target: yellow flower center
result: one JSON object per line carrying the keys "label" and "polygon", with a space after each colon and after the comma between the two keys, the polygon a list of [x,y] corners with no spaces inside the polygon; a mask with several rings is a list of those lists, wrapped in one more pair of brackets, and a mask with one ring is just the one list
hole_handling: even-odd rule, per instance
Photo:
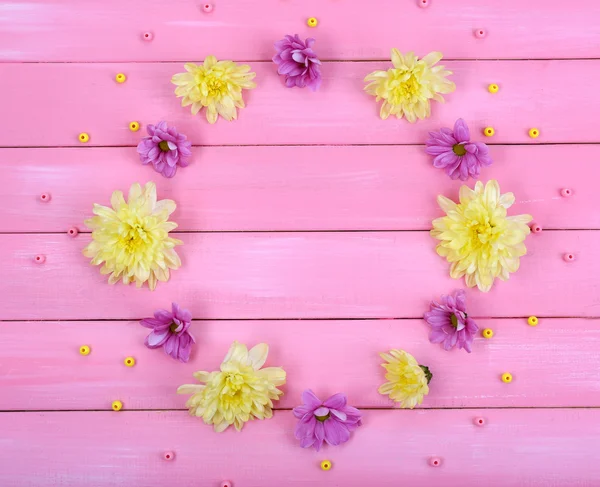
{"label": "yellow flower center", "polygon": [[459,327],[458,326],[458,320],[455,314],[450,315],[451,325],[455,328]]}
{"label": "yellow flower center", "polygon": [[119,235],[119,242],[121,247],[125,249],[129,253],[135,253],[147,246],[150,240],[146,230],[142,224],[136,221],[124,221]]}
{"label": "yellow flower center", "polygon": [[472,245],[479,247],[481,245],[490,244],[494,242],[498,239],[499,235],[500,234],[496,231],[496,227],[490,222],[488,216],[482,221],[475,221],[471,222],[470,226],[471,232],[471,241]]}
{"label": "yellow flower center", "polygon": [[160,149],[164,152],[170,151],[170,149],[167,141],[162,141],[158,144]]}
{"label": "yellow flower center", "polygon": [[206,86],[208,90],[208,96],[210,97],[219,98],[228,92],[227,87],[227,83],[219,77],[213,74],[207,77],[206,82]]}
{"label": "yellow flower center", "polygon": [[421,90],[421,85],[418,79],[414,74],[412,70],[409,72],[399,69],[391,69],[391,78],[389,86],[389,95],[388,100],[390,103],[395,105],[400,104],[407,100],[415,102]]}
{"label": "yellow flower center", "polygon": [[463,144],[455,144],[452,149],[454,153],[458,156],[464,156],[466,153],[467,152]]}
{"label": "yellow flower center", "polygon": [[245,382],[244,375],[240,373],[227,373],[225,377],[225,385],[228,390],[227,394],[230,396],[234,396],[238,394],[242,388]]}

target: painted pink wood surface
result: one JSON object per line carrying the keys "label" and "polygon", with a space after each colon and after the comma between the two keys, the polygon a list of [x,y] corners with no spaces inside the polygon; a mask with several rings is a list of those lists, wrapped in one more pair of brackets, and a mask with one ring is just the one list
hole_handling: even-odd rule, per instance
{"label": "painted pink wood surface", "polygon": [[[391,407],[393,403],[376,390],[386,380],[378,352],[396,348],[406,349],[433,372],[430,393],[423,402],[423,408],[453,407],[578,406],[600,406],[600,320],[566,319],[542,319],[538,327],[532,327],[523,319],[477,320],[481,329],[492,328],[495,333],[493,339],[485,339],[478,334],[471,354],[457,350],[447,352],[427,340],[429,328],[423,320],[277,321],[195,321],[191,329],[197,341],[190,362],[184,365],[173,360],[161,351],[149,350],[142,344],[148,331],[136,322],[31,322],[0,323],[0,356],[1,410],[110,409],[113,400],[120,399],[127,409],[184,409],[187,397],[174,394],[178,385],[196,382],[191,373],[199,370],[217,370],[232,342],[236,340],[251,346],[262,341],[271,346],[267,366],[282,366],[288,374],[283,398],[275,404],[277,408],[292,408],[299,404],[302,391],[310,388],[324,398],[343,390],[355,406],[363,408]],[[510,385],[499,380],[504,372],[512,372],[514,379]],[[132,368],[124,366],[123,359],[134,356],[137,364]],[[92,348],[90,355],[80,356],[79,347],[86,344]]]}
{"label": "painted pink wood surface", "polygon": [[[485,142],[504,143],[598,142],[598,131],[587,115],[600,112],[600,97],[584,95],[596,92],[595,78],[600,66],[600,60],[573,61],[509,61],[447,62],[458,90],[447,96],[446,104],[434,103],[431,119],[414,124],[395,119],[381,120],[376,99],[364,92],[364,77],[373,70],[391,67],[391,62],[347,62],[325,63],[322,68],[324,79],[321,89],[315,93],[306,90],[286,88],[277,74],[273,63],[250,63],[256,74],[257,88],[244,95],[247,104],[235,122],[220,121],[210,126],[203,114],[192,116],[188,107],[183,108],[173,92],[172,75],[183,70],[183,63],[79,64],[0,64],[0,105],[15,108],[0,134],[0,146],[79,146],[78,133],[88,132],[91,146],[137,145],[144,131],[132,133],[128,128],[129,121],[138,121],[145,125],[164,119],[173,124],[196,144],[208,145],[347,144],[389,144],[424,143],[429,131],[452,125],[459,116],[470,124],[474,138],[481,140],[483,127],[493,126],[497,134]],[[124,84],[115,83],[114,77],[121,71],[129,77]],[[487,91],[488,83],[498,83],[501,89],[496,95]],[[540,131],[539,139],[529,139],[528,130],[536,126]],[[47,89],[40,89],[41,79]],[[50,122],[41,112],[52,117]]]}
{"label": "painted pink wood surface", "polygon": [[[405,485],[466,487],[471,486],[593,486],[600,473],[597,452],[600,445],[600,418],[597,411],[584,409],[510,410],[480,410],[394,411],[364,411],[363,426],[354,432],[350,441],[342,446],[315,451],[300,449],[293,434],[296,420],[289,411],[276,412],[271,420],[246,424],[242,433],[230,431],[220,434],[183,412],[129,412],[7,413],[0,415],[0,425],[4,438],[0,443],[3,467],[0,471],[0,484],[4,487],[36,487],[93,485],[99,487],[161,486],[219,487],[224,479],[231,481],[234,487],[266,487],[283,485],[364,487],[370,485],[393,487]],[[334,465],[330,471],[322,471],[318,464],[326,458]],[[428,465],[431,457],[440,457],[441,465],[435,469]],[[484,417],[487,423],[482,427],[472,424],[475,417]],[[169,462],[162,459],[165,451],[174,452],[174,460]]]}
{"label": "painted pink wood surface", "polygon": [[[182,231],[279,230],[392,230],[430,229],[432,219],[442,215],[435,197],[440,193],[457,200],[460,181],[450,181],[444,172],[432,168],[432,158],[424,153],[423,147],[403,146],[357,146],[301,147],[197,147],[192,165],[172,179],[164,178],[149,167],[141,167],[135,148],[35,149],[0,149],[0,164],[3,168],[3,190],[0,194],[0,206],[4,212],[0,232],[63,232],[86,217],[95,202],[107,205],[114,189],[126,191],[132,182],[152,180],[157,183],[159,198],[173,198],[179,206],[173,217]],[[512,191],[518,200],[511,210],[514,214],[529,213],[545,228],[600,228],[600,211],[593,210],[597,203],[596,179],[591,177],[600,159],[600,145],[537,145],[533,146],[492,146],[495,165],[484,171],[483,179],[498,179],[504,192]],[[571,188],[573,196],[565,199],[559,195],[562,187]],[[50,203],[43,203],[39,198],[44,192],[51,195]],[[565,170],[565,160],[569,160],[569,171]]]}
{"label": "painted pink wood surface", "polygon": [[[273,43],[285,34],[317,37],[317,52],[325,59],[379,59],[388,57],[390,47],[400,47],[423,52],[441,50],[451,58],[531,58],[600,57],[600,29],[596,20],[600,14],[600,5],[594,0],[579,0],[576,5],[568,2],[540,0],[489,0],[482,2],[467,0],[430,0],[430,8],[419,8],[419,0],[381,0],[367,4],[334,0],[217,0],[210,2],[215,8],[206,14],[201,7],[207,2],[200,0],[174,0],[169,2],[134,0],[89,0],[75,3],[69,0],[46,0],[9,3],[0,8],[0,60],[23,61],[158,61],[180,60],[212,54],[225,58],[270,60],[273,55]],[[308,28],[306,19],[314,16],[320,21],[317,29]],[[485,39],[477,39],[473,31],[482,28],[488,32]],[[142,41],[142,36],[148,30],[155,36],[151,42]]]}
{"label": "painted pink wood surface", "polygon": [[[109,286],[105,277],[82,256],[81,250],[89,241],[89,233],[73,238],[66,234],[16,234],[0,236],[3,258],[0,262],[0,295],[7,297],[0,312],[1,320],[52,319],[138,319],[145,316],[158,305],[166,306],[172,301],[185,302],[196,318],[279,318],[420,317],[431,299],[463,286],[463,282],[449,278],[447,263],[434,252],[435,241],[425,232],[284,233],[174,234],[184,241],[179,251],[183,264],[169,282],[158,286],[154,292],[120,284]],[[498,282],[490,293],[469,290],[470,312],[473,316],[509,317],[530,315],[600,317],[600,260],[596,258],[600,242],[600,231],[547,231],[528,238],[529,255],[522,259],[520,270],[506,282]],[[562,259],[565,252],[572,252],[577,259],[569,264]],[[37,253],[47,256],[44,265],[33,262]]]}

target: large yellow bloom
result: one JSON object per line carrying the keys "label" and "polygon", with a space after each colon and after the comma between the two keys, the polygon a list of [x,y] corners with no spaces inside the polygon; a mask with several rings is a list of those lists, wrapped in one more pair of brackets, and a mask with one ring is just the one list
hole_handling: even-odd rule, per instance
{"label": "large yellow bloom", "polygon": [[433,52],[420,59],[411,52],[404,55],[394,48],[391,52],[391,60],[394,66],[386,71],[375,71],[366,76],[365,81],[369,83],[365,88],[368,93],[376,97],[376,101],[384,100],[380,112],[380,118],[387,119],[391,114],[401,119],[404,115],[408,121],[412,123],[430,116],[430,99],[444,103],[444,98],[440,95],[454,92],[455,84],[445,78],[453,72],[444,69],[444,66],[433,66],[443,57],[441,52]]}
{"label": "large yellow bloom", "polygon": [[190,414],[202,418],[206,424],[213,424],[215,432],[222,432],[233,424],[238,431],[242,429],[245,422],[255,419],[267,419],[272,417],[273,400],[278,400],[283,393],[276,387],[285,384],[286,374],[282,368],[272,367],[261,369],[267,358],[268,346],[264,343],[256,345],[249,352],[246,346],[235,341],[232,345],[220,367],[220,371],[208,372],[201,371],[194,373],[194,377],[205,384],[189,384],[180,386],[177,391],[180,394],[193,394],[186,404],[190,409]]}
{"label": "large yellow bloom", "polygon": [[255,76],[248,65],[238,65],[232,61],[219,61],[213,56],[207,56],[202,66],[187,62],[184,66],[187,72],[176,74],[172,77],[172,83],[176,85],[175,93],[178,97],[182,97],[181,106],[192,105],[191,110],[194,116],[205,106],[207,120],[211,123],[215,123],[220,115],[228,121],[238,118],[236,108],[244,108],[244,102],[242,96],[242,89],[253,89],[256,85],[252,80]]}
{"label": "large yellow bloom", "polygon": [[169,281],[169,269],[178,269],[182,263],[173,247],[183,243],[179,240],[168,236],[169,232],[177,227],[176,223],[168,221],[169,215],[177,208],[173,200],[162,200],[157,202],[156,186],[151,181],[145,185],[143,192],[140,184],[134,183],[129,190],[128,202],[126,202],[121,191],[116,191],[112,194],[111,201],[112,208],[95,204],[93,212],[96,216],[84,222],[92,231],[92,241],[83,251],[84,255],[92,259],[91,264],[96,265],[104,264],[99,271],[103,274],[110,274],[109,283],[114,285],[120,278],[125,285],[135,281],[137,288],[147,282],[151,291],[155,288],[158,281]]}
{"label": "large yellow bloom", "polygon": [[430,233],[435,238],[441,241],[437,246],[437,253],[451,263],[450,274],[452,278],[458,279],[465,275],[466,284],[470,287],[476,286],[482,291],[486,292],[490,290],[495,278],[507,281],[510,273],[518,271],[519,265],[519,258],[527,253],[524,241],[530,230],[527,224],[533,219],[529,214],[507,217],[507,209],[514,204],[515,199],[512,193],[500,194],[500,189],[497,181],[491,180],[485,186],[478,180],[473,191],[464,184],[460,189],[458,205],[444,196],[438,195],[438,203],[447,215],[433,221],[433,229]]}
{"label": "large yellow bloom", "polygon": [[380,356],[387,362],[381,365],[387,372],[384,377],[389,381],[380,386],[378,391],[380,394],[387,395],[393,400],[400,403],[400,407],[413,409],[416,405],[422,403],[424,396],[428,394],[429,390],[428,384],[432,377],[432,375],[428,368],[424,366],[420,366],[413,356],[402,350],[393,349],[388,353],[381,353]]}

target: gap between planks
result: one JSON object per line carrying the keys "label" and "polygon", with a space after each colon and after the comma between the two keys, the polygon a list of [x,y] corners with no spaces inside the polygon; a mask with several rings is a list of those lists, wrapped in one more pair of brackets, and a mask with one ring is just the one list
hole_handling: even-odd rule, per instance
{"label": "gap between planks", "polygon": [[[408,409],[390,406],[391,407],[363,407],[357,408],[363,411],[396,411],[400,412],[447,410],[473,411],[482,410],[600,410],[600,406],[521,406],[517,407],[507,406],[489,406],[475,407],[471,406],[459,407],[421,407],[412,409]],[[5,413],[81,413],[104,412],[114,412],[110,407],[106,409],[64,409],[56,410],[52,409],[20,410],[0,410],[0,414]],[[187,412],[188,408],[182,408],[168,409],[159,408],[155,409],[131,409],[118,411],[119,414],[123,413],[142,412]],[[272,407],[273,411],[292,411],[292,408],[284,408]]]}

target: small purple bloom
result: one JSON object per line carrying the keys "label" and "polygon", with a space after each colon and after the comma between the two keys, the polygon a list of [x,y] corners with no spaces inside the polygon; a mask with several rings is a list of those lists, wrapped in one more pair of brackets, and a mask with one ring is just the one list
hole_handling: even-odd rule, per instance
{"label": "small purple bloom", "polygon": [[454,130],[443,128],[438,132],[429,132],[430,138],[426,142],[426,153],[435,157],[432,165],[437,168],[444,168],[447,175],[454,179],[460,179],[465,182],[469,177],[478,178],[482,166],[490,166],[492,162],[487,145],[480,142],[470,142],[470,135],[468,127],[462,118],[455,121]]}
{"label": "small purple bloom", "polygon": [[285,82],[286,86],[291,88],[295,86],[302,87],[308,86],[312,91],[316,91],[319,87],[321,83],[321,78],[320,67],[321,63],[316,54],[312,49],[315,39],[308,38],[304,43],[297,34],[295,36],[287,35],[281,40],[274,45],[277,50],[277,54],[272,59],[278,66],[278,73],[286,77]]}
{"label": "small purple bloom", "polygon": [[295,430],[295,437],[301,441],[300,445],[304,448],[314,447],[318,452],[324,441],[333,446],[344,443],[349,440],[351,432],[361,425],[361,414],[359,410],[347,405],[347,396],[342,393],[337,393],[323,402],[314,394],[312,390],[308,389],[302,393],[303,405],[293,408],[293,414],[299,421]]}
{"label": "small purple bloom", "polygon": [[146,318],[140,321],[141,325],[147,328],[151,328],[152,332],[146,337],[145,344],[147,347],[152,349],[163,347],[165,352],[173,358],[184,362],[188,362],[192,346],[195,342],[194,338],[188,330],[191,324],[192,317],[189,311],[179,307],[177,303],[172,303],[172,311],[161,309],[157,310],[154,314],[154,318]]}
{"label": "small purple bloom", "polygon": [[176,174],[177,166],[185,167],[189,165],[188,159],[191,155],[191,144],[185,135],[178,133],[174,127],[168,127],[166,122],[162,121],[155,125],[147,125],[147,131],[149,136],[142,139],[137,147],[141,162],[145,165],[151,163],[156,171],[168,178],[172,178]]}
{"label": "small purple bloom", "polygon": [[475,333],[477,332],[478,327],[474,320],[468,317],[466,311],[466,298],[464,290],[459,290],[450,295],[443,295],[441,298],[441,305],[436,302],[431,302],[430,307],[430,311],[424,314],[424,318],[431,327],[429,338],[430,342],[435,343],[442,343],[445,350],[450,350],[455,346],[460,349],[463,348],[470,353]]}

